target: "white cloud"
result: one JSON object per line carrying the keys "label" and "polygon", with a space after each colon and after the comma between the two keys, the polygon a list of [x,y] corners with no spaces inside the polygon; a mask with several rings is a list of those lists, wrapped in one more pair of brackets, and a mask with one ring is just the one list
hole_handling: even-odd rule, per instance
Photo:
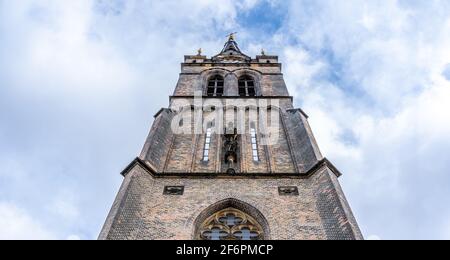
{"label": "white cloud", "polygon": [[[307,48],[315,53],[320,53],[326,50],[326,56],[314,56],[313,59],[325,59],[333,64],[332,69],[340,69],[332,72],[351,90],[363,91],[364,97],[375,103],[375,108],[390,112],[396,109],[398,98],[417,93],[427,84],[429,74],[440,68],[450,59],[449,54],[446,50],[450,41],[449,30],[449,16],[443,12],[435,15],[433,27],[429,25],[430,20],[421,20],[422,16],[432,15],[440,6],[436,5],[435,9],[413,10],[404,7],[397,1],[390,1],[382,5],[377,4],[376,1],[369,1],[352,0],[335,6],[334,1],[321,1],[313,3],[309,1],[296,1],[292,4],[290,16],[290,30]],[[360,21],[369,19],[375,21],[380,25],[368,31],[365,27],[360,25]],[[308,4],[312,5],[307,9],[301,7]]]}
{"label": "white cloud", "polygon": [[[92,10],[92,1],[82,1],[69,2],[53,1],[27,1],[21,4],[7,3],[4,10],[9,10],[2,19],[9,26],[4,32],[6,41],[16,45],[11,47],[4,60],[10,69],[10,75],[15,81],[13,83],[37,95],[48,93],[53,95],[70,94],[84,95],[88,92],[113,91],[132,83],[134,79],[130,67],[119,56],[119,52],[109,43],[97,41],[90,33],[93,16]],[[16,27],[23,28],[17,31]]]}
{"label": "white cloud", "polygon": [[[28,212],[3,204],[3,215],[22,220],[14,231],[20,235],[26,225],[39,229],[42,237],[54,237],[40,226],[55,223],[59,238],[68,238],[67,234],[86,234],[86,238],[96,236],[121,181],[118,173],[141,147],[151,121],[151,114],[167,104],[167,97],[173,90],[182,57],[202,47],[206,55],[213,55],[221,49],[226,33],[239,30],[239,42],[246,40],[250,52],[259,53],[261,47],[273,47],[265,51],[283,56],[286,80],[291,92],[310,117],[314,132],[325,155],[334,161],[345,174],[341,181],[365,232],[387,238],[443,237],[447,214],[436,216],[435,211],[448,212],[448,189],[449,119],[450,7],[449,1],[435,1],[423,4],[416,1],[386,1],[381,5],[376,1],[355,0],[341,1],[291,1],[286,11],[287,19],[281,29],[273,35],[253,35],[244,24],[253,20],[237,21],[238,13],[249,11],[261,2],[257,0],[231,1],[196,0],[168,1],[42,1],[24,0],[20,1],[0,1],[0,78],[2,87],[0,91],[0,151],[1,165],[5,166],[0,174],[0,195],[11,201],[19,200]],[[277,0],[270,0],[271,6],[278,9]]]}
{"label": "white cloud", "polygon": [[367,237],[366,240],[373,240],[378,241],[376,240],[380,240],[382,239],[378,236],[376,235],[371,235]]}
{"label": "white cloud", "polygon": [[167,98],[172,92],[177,80],[179,64],[185,54],[194,53],[201,46],[209,56],[221,50],[227,34],[240,25],[236,21],[237,12],[251,8],[257,1],[238,2],[229,0],[220,2],[211,0],[153,1],[90,1],[23,0],[19,1],[0,1],[0,86],[0,144],[0,160],[5,167],[0,173],[0,195],[5,199],[16,202],[33,216],[33,221],[52,226],[58,238],[66,238],[68,234],[82,234],[86,237],[97,237],[121,180],[119,173],[139,150],[146,135],[154,112],[167,105]]}
{"label": "white cloud", "polygon": [[72,235],[68,236],[66,240],[81,240],[81,238],[77,235]]}
{"label": "white cloud", "polygon": [[51,232],[42,226],[39,222],[34,219],[25,211],[19,208],[14,205],[8,203],[0,202],[0,240],[50,240],[55,239],[55,235]]}
{"label": "white cloud", "polygon": [[314,87],[313,82],[315,76],[319,74],[326,69],[326,64],[323,64],[321,61],[315,60],[303,49],[298,47],[297,48],[289,46],[284,51],[284,55],[286,59],[286,64],[287,64],[285,73],[287,74],[286,81],[288,87],[291,95],[297,96],[301,96],[300,90],[309,88]]}
{"label": "white cloud", "polygon": [[80,217],[78,198],[74,193],[67,190],[64,190],[57,194],[50,205],[48,210],[54,214],[58,215],[58,216],[66,221],[75,221]]}
{"label": "white cloud", "polygon": [[[438,215],[434,212],[448,212],[448,185],[450,177],[447,173],[450,149],[450,83],[445,77],[445,70],[450,61],[448,49],[450,42],[449,12],[440,12],[450,7],[442,2],[422,8],[392,0],[380,6],[376,2],[355,0],[333,5],[334,1],[296,1],[292,3],[288,30],[301,45],[286,47],[286,78],[305,111],[309,114],[314,133],[324,154],[335,162],[344,173],[342,180],[345,190],[365,232],[378,234],[385,238],[442,238],[440,230],[445,225],[448,214]],[[434,19],[424,19],[432,13]],[[309,9],[300,8],[309,4]]]}

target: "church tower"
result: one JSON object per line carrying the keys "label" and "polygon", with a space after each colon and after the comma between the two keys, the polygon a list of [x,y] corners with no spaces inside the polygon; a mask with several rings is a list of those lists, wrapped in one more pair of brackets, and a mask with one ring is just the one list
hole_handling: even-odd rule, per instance
{"label": "church tower", "polygon": [[140,155],[122,173],[124,181],[98,239],[117,240],[137,239],[142,240],[345,240],[364,239],[338,181],[341,174],[321,153],[308,123],[308,117],[301,109],[293,107],[293,99],[289,94],[283,78],[282,67],[277,56],[267,55],[263,52],[254,58],[245,55],[240,49],[232,33],[220,54],[210,58],[204,56],[200,49],[197,55],[185,56],[178,82],[168,107],[156,113],[153,125]]}

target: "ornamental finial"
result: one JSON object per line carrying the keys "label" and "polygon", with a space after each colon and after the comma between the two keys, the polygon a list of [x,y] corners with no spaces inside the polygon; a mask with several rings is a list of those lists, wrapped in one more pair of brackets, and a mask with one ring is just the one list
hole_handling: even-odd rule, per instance
{"label": "ornamental finial", "polygon": [[236,32],[232,33],[231,33],[228,35],[229,41],[235,41],[235,35],[238,33]]}
{"label": "ornamental finial", "polygon": [[199,48],[198,51],[198,56],[201,56],[202,54],[202,48]]}

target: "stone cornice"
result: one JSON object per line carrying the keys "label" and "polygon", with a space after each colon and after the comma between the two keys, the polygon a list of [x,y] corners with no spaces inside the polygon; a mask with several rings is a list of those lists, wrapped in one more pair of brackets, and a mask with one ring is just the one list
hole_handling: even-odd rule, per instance
{"label": "stone cornice", "polygon": [[[250,97],[230,96],[212,97],[206,96],[202,96],[203,99],[291,99],[289,100],[293,101],[293,96],[260,96]],[[195,98],[195,96],[189,95],[173,95],[168,97],[170,98],[168,99],[179,98],[183,98],[188,99]]]}
{"label": "stone cornice", "polygon": [[202,61],[204,62],[192,63],[187,63],[185,62],[181,63],[181,67],[233,67],[249,67],[253,65],[257,65],[263,67],[276,67],[281,69],[282,67],[282,63],[263,63],[255,61],[238,63],[226,63],[222,62]]}
{"label": "stone cornice", "polygon": [[[282,76],[285,74],[278,72],[274,72],[272,73],[268,72],[264,72],[256,71],[259,73],[264,76]],[[201,74],[205,71],[200,71],[202,72],[183,72],[179,73],[180,76],[185,75],[203,75]]]}
{"label": "stone cornice", "polygon": [[304,179],[309,178],[320,170],[324,167],[326,167],[329,169],[338,177],[343,176],[339,171],[329,160],[325,158],[315,164],[312,168],[307,171],[303,173],[239,173],[234,175],[230,175],[225,173],[158,173],[152,165],[145,161],[139,158],[134,159],[121,173],[124,177],[136,166],[139,166],[145,170],[148,173],[155,178],[175,178],[198,179],[217,179],[215,178],[224,179],[247,179],[245,178],[254,179]]}
{"label": "stone cornice", "polygon": [[310,117],[300,108],[296,108],[294,109],[288,109],[287,112],[294,112],[294,113],[298,111],[299,112],[307,119]]}

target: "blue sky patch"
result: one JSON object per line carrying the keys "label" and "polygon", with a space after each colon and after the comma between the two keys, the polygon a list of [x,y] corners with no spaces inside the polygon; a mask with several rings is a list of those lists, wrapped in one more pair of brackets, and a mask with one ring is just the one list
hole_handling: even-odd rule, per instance
{"label": "blue sky patch", "polygon": [[443,76],[448,80],[450,81],[450,64],[447,64],[447,65],[444,70],[443,72]]}
{"label": "blue sky patch", "polygon": [[237,18],[238,22],[247,30],[251,30],[259,33],[266,34],[270,35],[277,32],[281,28],[286,17],[286,5],[283,3],[272,3],[268,1],[260,1],[255,7],[249,10],[245,11],[239,11]]}
{"label": "blue sky patch", "polygon": [[[168,105],[168,97],[175,87],[183,55],[195,53],[200,46],[208,56],[219,53],[228,33],[238,31],[237,41],[243,52],[253,56],[259,54],[261,46],[270,54],[279,55],[290,90],[302,86],[294,95],[296,107],[301,107],[310,117],[311,126],[324,156],[330,159],[344,174],[340,180],[365,236],[386,239],[450,239],[449,175],[450,131],[448,102],[450,93],[439,81],[430,81],[443,57],[447,57],[450,40],[450,1],[407,1],[351,0],[343,1],[321,0],[244,0],[238,1],[178,0],[6,1],[0,0],[0,175],[0,239],[64,239],[70,237],[96,239],[123,179],[119,173],[136,155],[142,147],[156,111]],[[364,17],[373,22],[373,28],[360,30]],[[439,72],[450,82],[450,63]]]}

